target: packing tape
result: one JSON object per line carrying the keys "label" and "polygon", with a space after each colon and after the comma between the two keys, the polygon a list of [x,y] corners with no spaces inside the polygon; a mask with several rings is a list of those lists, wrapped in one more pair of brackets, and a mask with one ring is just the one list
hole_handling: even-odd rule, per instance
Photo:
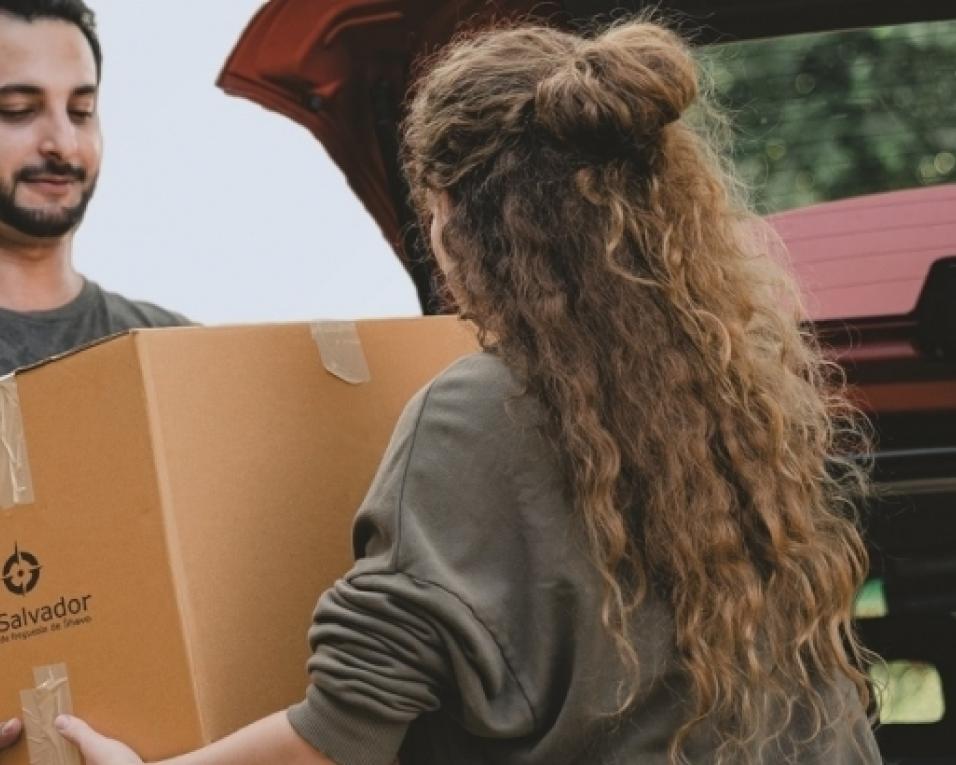
{"label": "packing tape", "polygon": [[346,382],[356,385],[370,382],[371,376],[355,322],[342,321],[318,321],[311,325],[312,335],[318,347],[324,365],[327,371]]}
{"label": "packing tape", "polygon": [[59,714],[72,714],[72,700],[66,668],[64,664],[34,667],[33,672],[36,689],[21,691],[23,718],[31,765],[81,765],[80,753],[76,747],[68,742],[56,731],[54,723]]}
{"label": "packing tape", "polygon": [[0,509],[4,509],[17,505],[33,503],[34,494],[16,380],[13,374],[0,379]]}

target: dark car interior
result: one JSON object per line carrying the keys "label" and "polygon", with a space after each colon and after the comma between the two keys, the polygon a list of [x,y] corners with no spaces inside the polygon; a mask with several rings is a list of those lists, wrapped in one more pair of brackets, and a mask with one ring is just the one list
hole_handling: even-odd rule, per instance
{"label": "dark car interior", "polygon": [[[865,522],[871,557],[871,581],[881,583],[884,605],[882,616],[858,619],[858,627],[867,645],[887,662],[913,674],[931,672],[934,679],[928,713],[907,721],[885,723],[876,730],[886,762],[909,765],[956,762],[956,535],[956,401],[956,287],[956,257],[937,262],[932,268],[915,313],[889,331],[900,337],[908,336],[920,353],[907,365],[858,364],[848,369],[859,385],[897,385],[899,410],[882,412],[872,417],[878,437],[878,448],[874,456],[874,476],[877,488],[866,512]],[[906,384],[949,388],[949,395],[915,397]]]}

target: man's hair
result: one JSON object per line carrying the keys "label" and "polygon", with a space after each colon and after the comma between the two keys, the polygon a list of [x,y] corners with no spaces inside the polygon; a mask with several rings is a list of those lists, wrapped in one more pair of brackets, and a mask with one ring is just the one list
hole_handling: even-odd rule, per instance
{"label": "man's hair", "polygon": [[95,13],[81,0],[0,0],[0,15],[4,14],[30,22],[39,19],[57,19],[71,23],[78,27],[87,40],[92,50],[96,65],[98,80],[102,71],[102,51],[96,30]]}

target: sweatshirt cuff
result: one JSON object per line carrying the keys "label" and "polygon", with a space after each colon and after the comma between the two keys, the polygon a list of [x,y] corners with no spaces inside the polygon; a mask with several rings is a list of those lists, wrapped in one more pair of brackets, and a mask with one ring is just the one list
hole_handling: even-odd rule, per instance
{"label": "sweatshirt cuff", "polygon": [[307,698],[300,703],[287,709],[287,717],[292,727],[298,735],[337,765],[393,765],[408,728],[408,722],[392,722],[371,717],[363,710],[337,702],[324,694],[314,685],[308,689]]}

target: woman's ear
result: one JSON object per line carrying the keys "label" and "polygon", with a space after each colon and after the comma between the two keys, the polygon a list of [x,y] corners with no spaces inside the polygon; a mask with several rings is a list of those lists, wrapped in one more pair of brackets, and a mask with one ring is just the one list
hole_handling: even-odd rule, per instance
{"label": "woman's ear", "polygon": [[441,270],[447,274],[449,262],[442,240],[442,233],[450,215],[451,209],[451,198],[445,190],[438,192],[428,192],[427,201],[430,218],[430,243],[432,251]]}

